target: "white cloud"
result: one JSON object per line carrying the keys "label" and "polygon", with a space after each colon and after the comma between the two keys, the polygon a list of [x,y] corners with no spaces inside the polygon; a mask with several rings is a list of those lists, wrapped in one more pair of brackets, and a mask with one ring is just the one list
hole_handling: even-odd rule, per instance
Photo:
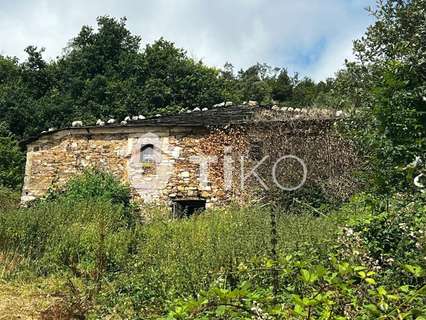
{"label": "white cloud", "polygon": [[290,71],[299,71],[303,74],[309,74],[318,80],[333,74],[351,51],[351,41],[360,35],[371,21],[363,7],[373,2],[373,0],[222,0],[209,1],[205,0],[155,0],[89,1],[77,0],[64,2],[49,0],[42,0],[37,2],[26,3],[18,1],[4,3],[0,12],[0,53],[25,58],[23,49],[31,44],[46,48],[46,55],[51,58],[56,57],[71,38],[75,36],[83,24],[94,25],[96,16],[107,14],[117,17],[127,16],[129,29],[134,33],[142,36],[144,43],[153,41],[162,36],[187,50],[191,56],[203,60],[210,65],[221,66],[228,60],[238,67],[246,67],[257,62],[265,62],[274,66],[288,67]]}
{"label": "white cloud", "polygon": [[313,79],[318,80],[322,80],[331,77],[333,77],[336,71],[344,67],[344,62],[346,58],[350,60],[353,56],[352,51],[352,42],[350,38],[344,38],[334,42],[330,45],[324,50],[319,58],[315,63],[310,70],[309,74]]}

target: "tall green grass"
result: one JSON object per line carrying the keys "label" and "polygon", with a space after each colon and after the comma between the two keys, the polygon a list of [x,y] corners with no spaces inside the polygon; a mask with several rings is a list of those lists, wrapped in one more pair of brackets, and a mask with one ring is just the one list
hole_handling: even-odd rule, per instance
{"label": "tall green grass", "polygon": [[[232,286],[235,280],[235,271],[245,265],[255,265],[270,258],[271,246],[271,208],[258,206],[247,207],[229,206],[208,210],[199,215],[183,219],[172,219],[168,208],[150,207],[134,210],[129,201],[128,189],[104,173],[88,172],[70,182],[65,190],[53,194],[29,208],[9,208],[0,213],[0,271],[3,264],[2,278],[25,279],[51,275],[65,279],[73,279],[80,284],[82,293],[87,288],[96,288],[96,303],[99,307],[98,314],[103,316],[114,314],[127,318],[148,317],[161,312],[168,302],[183,296],[194,295],[209,288],[213,281],[222,279]],[[314,216],[308,213],[293,215],[287,212],[275,211],[277,218],[278,256],[283,257],[297,251],[309,257],[312,250],[320,253],[329,250],[329,245],[335,241],[337,226],[346,219],[346,214],[326,216]],[[10,268],[11,260],[15,264]]]}
{"label": "tall green grass", "polygon": [[17,208],[19,205],[20,200],[20,196],[19,192],[0,186],[0,213],[6,210],[8,210],[13,208]]}
{"label": "tall green grass", "polygon": [[[130,232],[125,212],[121,206],[113,205],[107,202],[94,200],[77,202],[64,199],[53,202],[46,202],[35,207],[4,211],[0,216],[0,252],[7,252],[17,254],[30,259],[31,265],[27,266],[36,275],[43,275],[55,272],[70,272],[83,275],[95,272],[101,258],[104,259],[103,266],[106,270],[114,270],[123,254],[117,251],[128,245],[127,240],[132,238],[126,234]],[[103,251],[108,252],[107,258],[100,257]]]}
{"label": "tall green grass", "polygon": [[[161,308],[166,302],[182,295],[194,295],[201,290],[207,289],[214,279],[221,277],[232,283],[233,272],[241,265],[254,260],[267,259],[270,255],[270,213],[268,208],[254,207],[241,208],[233,206],[209,210],[198,216],[186,219],[173,220],[164,210],[149,208],[142,210],[152,218],[144,224],[140,218],[130,223],[127,210],[123,205],[111,203],[103,199],[78,200],[63,198],[45,202],[31,208],[5,210],[0,216],[0,253],[23,257],[21,263],[4,275],[9,278],[51,276],[82,279],[86,283],[104,283],[99,298],[105,310],[120,309],[117,313],[138,312],[148,305]],[[327,245],[334,238],[336,223],[331,218],[306,215],[289,215],[281,212],[278,216],[278,247],[281,257],[295,250],[301,250],[306,242],[312,243],[322,250],[327,250]]]}

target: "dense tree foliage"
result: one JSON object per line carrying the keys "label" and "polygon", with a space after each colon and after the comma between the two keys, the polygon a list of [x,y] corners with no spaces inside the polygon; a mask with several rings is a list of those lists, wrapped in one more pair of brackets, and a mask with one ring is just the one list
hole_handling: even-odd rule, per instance
{"label": "dense tree foliage", "polygon": [[[335,82],[338,94],[345,103],[358,108],[357,116],[352,118],[351,127],[352,136],[356,138],[369,156],[369,162],[373,168],[371,177],[373,184],[382,192],[391,192],[396,189],[412,187],[413,162],[416,157],[424,158],[426,147],[426,22],[426,0],[403,1],[397,0],[389,0],[381,3],[371,12],[376,18],[376,22],[369,27],[364,37],[355,42],[354,49],[357,58],[356,62],[348,63],[345,70],[340,71]],[[403,179],[408,174],[409,180]],[[420,161],[415,164],[419,167]]]}
{"label": "dense tree foliage", "polygon": [[255,100],[262,103],[283,102],[305,105],[312,104],[316,97],[320,86],[309,79],[298,80],[289,76],[286,69],[273,69],[265,64],[257,64],[247,69],[235,73],[231,64],[226,64],[222,70],[210,67],[189,57],[185,51],[175,47],[173,43],[161,39],[142,48],[140,37],[131,34],[127,28],[125,19],[118,20],[107,16],[97,18],[98,29],[84,25],[78,35],[70,41],[63,55],[52,61],[46,61],[43,57],[43,50],[31,45],[25,50],[28,56],[23,63],[14,58],[0,56],[0,121],[6,122],[14,134],[20,138],[28,137],[48,128],[68,126],[74,119],[93,123],[98,118],[123,118],[128,115],[137,114],[153,115],[159,113],[176,112],[186,108],[205,107],[224,101],[231,101],[238,103],[249,100]]}
{"label": "dense tree foliage", "polygon": [[107,17],[99,17],[98,22],[98,30],[84,26],[76,38],[72,39],[63,56],[54,61],[47,62],[42,58],[43,51],[31,46],[26,49],[29,58],[21,64],[15,59],[0,57],[0,101],[1,119],[8,123],[12,131],[20,137],[26,137],[51,127],[66,126],[76,119],[92,122],[98,118],[115,117],[124,117],[129,114],[148,113],[163,111],[174,111],[181,107],[192,107],[196,105],[209,105],[221,100],[221,89],[217,71],[189,58],[183,50],[175,48],[173,44],[161,39],[141,50],[139,37],[131,35],[125,26],[125,19],[117,20]]}
{"label": "dense tree foliage", "polygon": [[4,125],[0,123],[0,189],[2,185],[3,186],[12,189],[18,188],[21,184],[23,169],[24,161],[24,157],[20,149],[16,140],[8,131]]}

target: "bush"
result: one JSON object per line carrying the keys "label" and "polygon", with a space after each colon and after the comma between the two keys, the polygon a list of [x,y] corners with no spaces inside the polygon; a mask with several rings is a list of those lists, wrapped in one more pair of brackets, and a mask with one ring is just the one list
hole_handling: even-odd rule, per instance
{"label": "bush", "polygon": [[13,189],[19,189],[22,183],[24,170],[25,156],[18,145],[18,143],[14,137],[3,127],[2,123],[0,123],[0,186],[4,186]]}
{"label": "bush", "polygon": [[[397,288],[387,288],[377,282],[377,274],[365,267],[338,260],[332,255],[323,261],[313,263],[301,255],[294,257],[289,255],[278,266],[270,262],[259,266],[242,266],[238,273],[242,279],[235,288],[230,288],[229,284],[218,278],[208,290],[199,292],[195,297],[187,297],[179,299],[172,303],[165,319],[171,320],[176,319],[307,319],[423,319],[426,315],[425,298],[426,286],[404,286]],[[281,282],[279,289],[275,294],[270,286],[258,285],[254,280],[260,277],[269,278],[273,270],[278,270]],[[261,276],[259,270],[265,270]]]}
{"label": "bush", "polygon": [[[196,296],[202,290],[207,290],[215,279],[220,278],[236,286],[239,280],[234,271],[249,261],[263,261],[270,256],[270,209],[263,207],[251,207],[243,208],[230,206],[209,210],[201,215],[186,219],[168,220],[164,218],[153,218],[151,223],[138,226],[136,252],[126,269],[109,279],[109,284],[98,298],[99,307],[97,316],[102,318],[116,314],[126,318],[154,318],[162,313],[167,302],[185,294]],[[311,243],[322,256],[330,249],[328,244],[336,242],[334,237],[337,220],[327,217],[317,218],[304,214],[292,215],[278,214],[279,255],[283,256],[298,249],[309,257],[312,249],[304,243]]]}
{"label": "bush", "polygon": [[111,272],[122,268],[132,246],[134,226],[136,221],[136,215],[130,204],[130,193],[129,188],[121,183],[108,173],[94,170],[89,170],[70,180],[62,190],[56,191],[51,191],[45,199],[36,202],[29,208],[24,208],[17,210],[7,210],[0,215],[0,252],[10,252],[30,258],[33,262],[31,269],[37,275],[45,274],[53,272],[67,272],[88,278],[97,278],[100,273]]}
{"label": "bush", "polygon": [[[278,228],[280,237],[288,236],[287,241],[296,245],[287,246],[286,250],[279,250],[277,263],[266,256],[259,259],[248,259],[233,270],[232,282],[228,277],[219,276],[213,278],[208,288],[175,300],[169,305],[165,319],[235,319],[239,318],[256,319],[423,319],[426,315],[426,298],[425,238],[424,234],[426,226],[424,194],[414,196],[396,195],[385,201],[366,195],[360,195],[328,217],[318,218],[285,217]],[[316,236],[317,230],[322,230],[330,236],[324,238]],[[333,243],[333,233],[340,234],[338,241]],[[320,224],[313,228],[310,223]],[[328,250],[324,250],[323,245],[328,245]],[[341,229],[335,226],[344,225]],[[280,242],[279,249],[284,245]]]}
{"label": "bush", "polygon": [[75,201],[82,201],[92,199],[102,199],[106,201],[109,201],[114,204],[120,204],[126,207],[130,205],[131,194],[129,186],[122,183],[110,173],[96,169],[87,169],[81,174],[76,176],[69,181],[67,183],[64,187],[57,190],[51,190],[46,199],[49,200],[53,200],[60,197]]}
{"label": "bush", "polygon": [[65,186],[50,190],[45,198],[40,200],[36,200],[32,205],[36,207],[39,202],[49,202],[61,200],[65,200],[69,202],[88,202],[92,201],[107,202],[118,205],[123,207],[126,221],[128,222],[130,226],[135,224],[138,217],[138,207],[131,203],[132,197],[130,187],[120,181],[114,176],[108,172],[97,169],[88,169],[77,175],[68,181]]}
{"label": "bush", "polygon": [[[413,239],[410,233],[424,230],[424,199],[395,197],[384,203],[365,196],[356,197],[333,214],[314,216],[302,213],[292,214],[263,206],[215,208],[190,218],[174,219],[163,208],[153,207],[141,208],[147,218],[144,224],[122,203],[111,203],[115,192],[97,190],[92,182],[100,178],[86,174],[72,180],[64,190],[30,208],[5,210],[0,216],[0,256],[8,253],[25,258],[17,271],[2,276],[25,276],[54,275],[72,280],[71,301],[80,301],[94,318],[109,318],[156,319],[168,313],[170,319],[223,319],[249,317],[257,310],[259,319],[282,318],[296,319],[345,317],[366,319],[385,316],[391,319],[401,312],[414,319],[414,306],[418,306],[419,317],[424,307],[422,286],[425,278],[422,254],[416,244],[420,238]],[[277,221],[277,260],[271,259],[271,218],[273,212]],[[112,188],[108,185],[109,190],[123,190],[119,184]],[[277,280],[277,291],[272,290]],[[391,256],[395,263],[388,263]],[[81,197],[78,190],[87,195]]]}
{"label": "bush", "polygon": [[385,200],[368,198],[370,202],[368,215],[364,215],[362,218],[356,217],[349,222],[342,238],[342,243],[349,246],[351,252],[365,252],[363,262],[378,270],[385,270],[385,274],[389,277],[389,281],[395,283],[409,280],[405,277],[397,270],[399,266],[414,265],[419,265],[426,269],[426,208],[424,204],[426,199],[424,194],[420,194],[412,196],[398,194]]}

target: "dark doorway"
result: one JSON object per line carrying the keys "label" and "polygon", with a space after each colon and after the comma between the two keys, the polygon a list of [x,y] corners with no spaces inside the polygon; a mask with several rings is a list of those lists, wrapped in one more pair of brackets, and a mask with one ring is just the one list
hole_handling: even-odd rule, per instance
{"label": "dark doorway", "polygon": [[178,218],[189,217],[197,213],[204,211],[206,207],[206,201],[204,200],[200,199],[198,200],[175,200],[173,203],[173,215]]}

